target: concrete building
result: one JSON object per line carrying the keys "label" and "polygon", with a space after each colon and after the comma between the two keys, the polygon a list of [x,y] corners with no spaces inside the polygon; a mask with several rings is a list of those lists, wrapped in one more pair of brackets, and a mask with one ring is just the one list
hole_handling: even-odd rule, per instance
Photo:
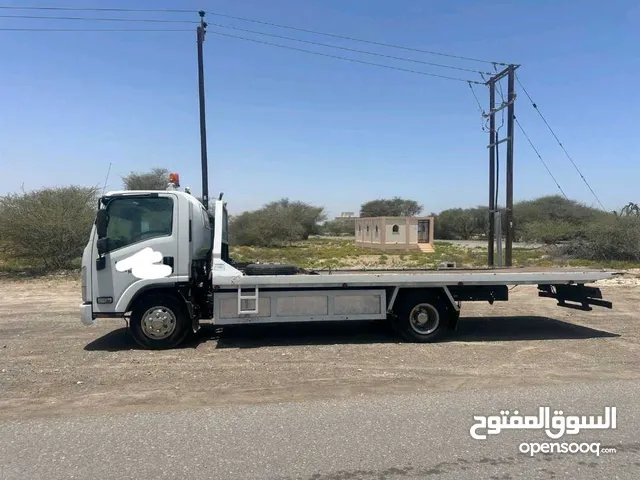
{"label": "concrete building", "polygon": [[434,217],[361,217],[355,219],[355,240],[356,246],[385,250],[420,251],[427,253],[434,252],[433,244],[434,236]]}
{"label": "concrete building", "polygon": [[335,220],[349,220],[354,218],[355,216],[355,212],[341,212],[341,215],[337,217],[335,217]]}

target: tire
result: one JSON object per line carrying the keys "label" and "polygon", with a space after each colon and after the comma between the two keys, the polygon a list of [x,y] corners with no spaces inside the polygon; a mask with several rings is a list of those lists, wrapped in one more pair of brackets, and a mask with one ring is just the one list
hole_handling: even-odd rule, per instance
{"label": "tire", "polygon": [[420,291],[408,291],[397,300],[397,307],[393,309],[395,314],[392,323],[397,333],[407,341],[415,343],[430,343],[438,341],[444,337],[448,331],[452,316],[455,312],[444,295],[436,291],[418,290]]}
{"label": "tire", "polygon": [[266,275],[296,275],[299,271],[298,267],[294,265],[282,264],[250,264],[245,267],[245,274],[253,276]]}
{"label": "tire", "polygon": [[151,294],[140,299],[136,304],[132,312],[130,323],[131,332],[136,342],[142,347],[148,349],[169,349],[178,346],[187,336],[192,329],[191,320],[183,303],[173,296],[164,294]]}

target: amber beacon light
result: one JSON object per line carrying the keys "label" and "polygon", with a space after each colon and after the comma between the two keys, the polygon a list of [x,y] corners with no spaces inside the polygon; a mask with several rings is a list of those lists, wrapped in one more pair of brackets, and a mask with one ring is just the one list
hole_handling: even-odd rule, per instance
{"label": "amber beacon light", "polygon": [[179,174],[177,173],[170,173],[169,178],[169,182],[173,184],[177,187],[180,187]]}

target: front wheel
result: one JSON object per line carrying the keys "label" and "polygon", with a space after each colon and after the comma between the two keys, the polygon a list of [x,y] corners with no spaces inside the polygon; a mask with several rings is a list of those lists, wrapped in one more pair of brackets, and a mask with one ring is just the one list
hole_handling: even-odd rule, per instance
{"label": "front wheel", "polygon": [[186,338],[190,328],[190,320],[185,306],[173,296],[156,294],[145,297],[138,301],[132,312],[130,324],[132,334],[136,342],[141,346],[148,349],[168,349],[176,347]]}

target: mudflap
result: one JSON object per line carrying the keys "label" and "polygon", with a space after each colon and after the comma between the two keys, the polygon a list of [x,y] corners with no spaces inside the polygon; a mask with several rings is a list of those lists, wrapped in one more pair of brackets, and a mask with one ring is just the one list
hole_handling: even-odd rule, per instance
{"label": "mudflap", "polygon": [[591,311],[593,306],[597,306],[612,309],[612,302],[603,300],[601,290],[596,287],[586,286],[583,284],[559,284],[555,285],[545,284],[540,284],[538,287],[540,297],[553,298],[558,300],[557,306],[587,311]]}

